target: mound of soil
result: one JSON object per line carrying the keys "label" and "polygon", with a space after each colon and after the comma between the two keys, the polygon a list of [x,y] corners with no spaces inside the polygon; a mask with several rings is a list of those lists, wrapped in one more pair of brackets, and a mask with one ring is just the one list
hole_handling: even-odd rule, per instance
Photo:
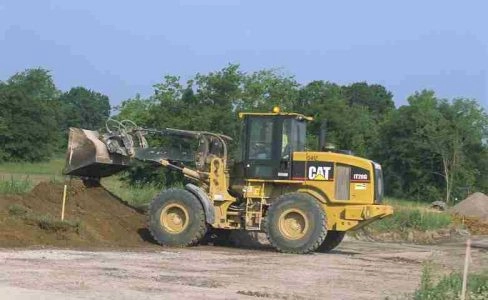
{"label": "mound of soil", "polygon": [[472,194],[462,201],[450,209],[450,212],[459,216],[473,218],[477,219],[483,222],[488,222],[488,196],[482,193],[479,192]]}
{"label": "mound of soil", "polygon": [[85,187],[80,181],[73,181],[70,188],[65,210],[65,222],[60,222],[63,189],[63,185],[44,182],[40,183],[28,194],[20,196],[11,196],[0,198],[0,246],[37,246],[42,245],[68,247],[134,247],[147,245],[146,217],[113,195],[102,187]]}

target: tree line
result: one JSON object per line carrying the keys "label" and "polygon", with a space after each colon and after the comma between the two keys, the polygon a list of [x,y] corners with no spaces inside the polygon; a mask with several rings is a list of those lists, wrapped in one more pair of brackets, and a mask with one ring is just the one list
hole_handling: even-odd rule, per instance
{"label": "tree line", "polygon": [[28,161],[32,162],[37,161],[47,160],[57,153],[64,150],[67,144],[67,131],[69,127],[81,127],[91,129],[98,129],[110,115],[110,105],[108,97],[97,92],[81,87],[73,87],[68,92],[63,92],[57,89],[48,70],[38,68],[36,69],[29,69],[14,75],[5,81],[0,81],[0,161],[11,161],[15,162]]}
{"label": "tree line", "polygon": [[[173,128],[219,132],[234,137],[238,143],[240,123],[236,114],[241,111],[270,111],[276,104],[284,111],[291,111],[313,116],[317,121],[309,124],[308,144],[310,149],[315,149],[321,121],[327,120],[327,141],[340,149],[351,149],[355,154],[380,162],[384,169],[386,192],[390,196],[429,201],[461,199],[473,191],[488,192],[488,115],[474,99],[458,98],[449,100],[438,98],[432,90],[415,91],[407,100],[408,104],[395,108],[393,94],[382,85],[360,82],[344,85],[318,80],[302,85],[292,76],[275,69],[244,73],[237,64],[230,64],[223,69],[205,74],[199,73],[184,81],[178,76],[169,75],[155,85],[153,94],[147,97],[137,95],[120,103],[113,117],[132,120],[143,127],[158,128]],[[102,127],[110,112],[108,96],[78,86],[64,93],[57,90],[48,71],[41,69],[32,69],[15,75],[0,84],[0,146],[0,161],[40,160],[49,158],[56,149],[62,149],[66,142],[67,128],[71,126],[95,129]]]}

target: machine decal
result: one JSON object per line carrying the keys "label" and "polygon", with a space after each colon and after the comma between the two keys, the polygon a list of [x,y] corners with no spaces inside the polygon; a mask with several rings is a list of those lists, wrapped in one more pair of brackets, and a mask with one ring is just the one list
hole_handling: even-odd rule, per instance
{"label": "machine decal", "polygon": [[366,190],[366,184],[364,183],[355,183],[354,188],[356,190]]}
{"label": "machine decal", "polygon": [[307,179],[312,180],[333,180],[333,164],[329,163],[314,163],[308,166],[307,176]]}
{"label": "machine decal", "polygon": [[352,167],[351,170],[351,182],[370,182],[370,172],[367,170],[362,168],[356,167]]}
{"label": "machine decal", "polygon": [[292,179],[297,180],[304,180],[327,181],[334,181],[334,163],[330,162],[310,161],[294,161],[292,165]]}

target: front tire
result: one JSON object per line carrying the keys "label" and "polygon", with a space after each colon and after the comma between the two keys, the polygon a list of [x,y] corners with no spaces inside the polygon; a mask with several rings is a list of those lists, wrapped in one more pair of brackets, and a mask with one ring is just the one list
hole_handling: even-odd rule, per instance
{"label": "front tire", "polygon": [[267,212],[265,220],[265,230],[271,245],[281,252],[301,254],[308,253],[314,251],[321,245],[325,238],[327,233],[326,224],[326,216],[324,211],[316,199],[307,194],[301,193],[289,193],[279,197],[272,203]]}
{"label": "front tire", "polygon": [[161,245],[174,246],[187,246],[197,244],[199,240],[203,238],[207,230],[205,219],[204,209],[198,199],[191,193],[183,189],[175,188],[171,188],[160,193],[152,202],[149,209],[149,230],[154,239]]}
{"label": "front tire", "polygon": [[322,244],[318,247],[317,252],[321,252],[324,253],[329,252],[334,249],[341,243],[345,236],[346,232],[344,231],[335,231],[331,230],[329,231],[328,231],[325,239]]}

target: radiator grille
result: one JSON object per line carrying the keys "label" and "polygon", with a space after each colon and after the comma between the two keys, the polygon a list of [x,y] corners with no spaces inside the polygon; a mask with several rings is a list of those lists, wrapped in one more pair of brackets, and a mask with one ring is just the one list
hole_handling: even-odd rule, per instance
{"label": "radiator grille", "polygon": [[336,167],[336,171],[335,194],[335,199],[338,200],[349,200],[350,198],[350,185],[351,167],[348,166],[338,165]]}

